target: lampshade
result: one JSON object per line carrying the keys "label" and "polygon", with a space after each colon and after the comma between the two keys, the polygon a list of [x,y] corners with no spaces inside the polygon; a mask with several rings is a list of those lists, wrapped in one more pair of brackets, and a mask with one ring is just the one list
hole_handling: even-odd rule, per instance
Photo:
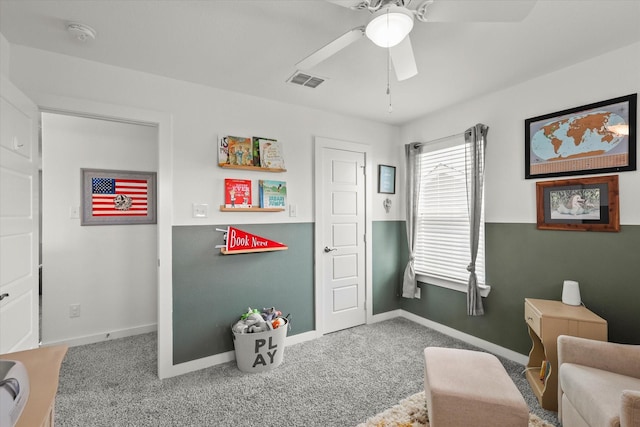
{"label": "lampshade", "polygon": [[574,305],[576,306],[581,305],[581,297],[579,287],[579,283],[575,281],[569,280],[565,280],[563,284],[562,302],[569,305]]}
{"label": "lampshade", "polygon": [[412,12],[402,7],[391,5],[380,10],[374,13],[372,18],[366,28],[366,34],[369,39],[378,46],[386,48],[395,46],[401,42],[409,33],[413,29],[414,17]]}

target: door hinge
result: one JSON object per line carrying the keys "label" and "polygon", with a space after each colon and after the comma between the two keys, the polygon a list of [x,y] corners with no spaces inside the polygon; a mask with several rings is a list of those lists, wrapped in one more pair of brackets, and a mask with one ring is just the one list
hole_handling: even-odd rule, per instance
{"label": "door hinge", "polygon": [[360,166],[362,170],[364,176],[365,175],[366,177],[366,165],[361,165],[363,166]]}

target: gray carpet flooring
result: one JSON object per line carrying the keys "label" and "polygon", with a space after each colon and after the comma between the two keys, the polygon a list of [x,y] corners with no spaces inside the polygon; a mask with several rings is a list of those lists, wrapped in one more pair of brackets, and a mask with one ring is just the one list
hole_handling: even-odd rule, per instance
{"label": "gray carpet flooring", "polygon": [[[423,389],[423,349],[428,346],[474,348],[467,344],[407,320],[399,318],[329,334],[319,339],[286,347],[282,364],[271,371],[249,374],[238,371],[235,361],[164,380],[158,380],[156,372],[157,337],[154,333],[70,348],[62,366],[56,405],[56,426],[234,426],[284,427],[289,426],[321,426],[352,427]],[[500,359],[522,393],[532,412],[554,425],[559,425],[556,414],[540,408],[523,375],[523,366],[508,360]]]}

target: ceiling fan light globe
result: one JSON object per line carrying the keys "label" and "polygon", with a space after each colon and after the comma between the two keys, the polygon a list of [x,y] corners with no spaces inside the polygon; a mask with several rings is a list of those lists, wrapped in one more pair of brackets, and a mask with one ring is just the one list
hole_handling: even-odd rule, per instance
{"label": "ceiling fan light globe", "polygon": [[413,27],[414,19],[413,14],[405,8],[395,7],[387,7],[375,13],[370,21],[367,25],[365,32],[368,38],[375,44],[381,47],[387,48],[392,47],[400,43],[411,31]]}

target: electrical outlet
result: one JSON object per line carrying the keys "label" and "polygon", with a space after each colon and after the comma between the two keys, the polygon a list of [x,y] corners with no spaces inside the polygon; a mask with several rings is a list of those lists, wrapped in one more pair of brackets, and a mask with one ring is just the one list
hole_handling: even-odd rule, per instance
{"label": "electrical outlet", "polygon": [[297,205],[293,204],[290,204],[289,207],[289,216],[292,217],[296,217],[297,215]]}
{"label": "electrical outlet", "polygon": [[421,297],[421,289],[420,287],[416,287],[416,290],[414,296],[416,299],[420,299]]}
{"label": "electrical outlet", "polygon": [[73,304],[69,306],[69,317],[72,318],[80,317],[80,315],[81,309],[80,304]]}

